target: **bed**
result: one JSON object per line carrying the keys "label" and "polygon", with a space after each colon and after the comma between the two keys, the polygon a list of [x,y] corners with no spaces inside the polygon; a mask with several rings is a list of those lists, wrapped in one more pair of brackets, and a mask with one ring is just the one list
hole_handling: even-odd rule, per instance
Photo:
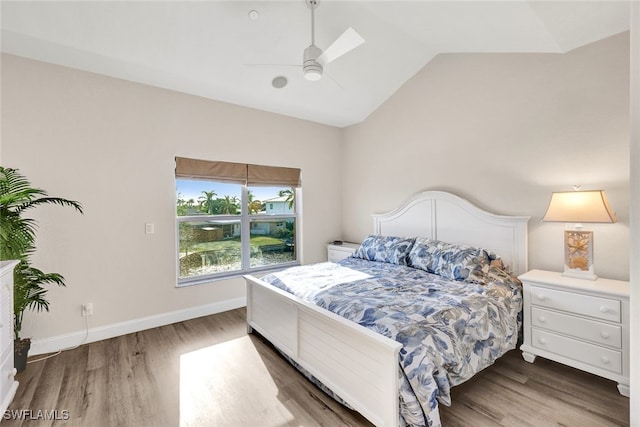
{"label": "bed", "polygon": [[491,214],[452,194],[439,191],[427,191],[415,195],[398,208],[388,213],[373,215],[374,228],[354,257],[335,263],[321,263],[293,268],[261,278],[247,276],[247,326],[249,332],[256,331],[268,340],[298,368],[337,398],[378,426],[421,425],[440,426],[438,402],[449,404],[449,388],[466,380],[516,345],[522,301],[521,288],[512,277],[527,270],[527,217]]}

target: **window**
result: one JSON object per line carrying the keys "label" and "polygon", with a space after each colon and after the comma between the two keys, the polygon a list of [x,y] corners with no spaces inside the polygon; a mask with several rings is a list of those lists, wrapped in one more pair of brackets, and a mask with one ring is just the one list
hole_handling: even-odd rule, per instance
{"label": "window", "polygon": [[[299,187],[299,169],[282,168],[176,158],[176,198],[178,285],[186,285],[223,277],[298,264],[297,228],[299,211],[296,204]],[[293,171],[293,178],[285,177]]]}

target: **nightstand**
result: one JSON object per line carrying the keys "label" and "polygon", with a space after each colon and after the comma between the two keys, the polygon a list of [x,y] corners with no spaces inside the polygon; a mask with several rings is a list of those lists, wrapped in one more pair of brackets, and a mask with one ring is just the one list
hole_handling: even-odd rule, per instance
{"label": "nightstand", "polygon": [[625,396],[629,396],[629,348],[630,344],[629,329],[629,282],[599,278],[595,280],[589,280],[564,277],[560,273],[538,270],[532,270],[518,277],[523,282],[524,298],[523,318],[524,326],[524,344],[520,347],[525,361],[533,363],[538,355],[618,382],[618,391]]}
{"label": "nightstand", "polygon": [[345,258],[352,256],[360,246],[360,244],[352,243],[348,242],[344,242],[340,245],[334,244],[328,244],[327,249],[328,261],[332,262],[336,262]]}

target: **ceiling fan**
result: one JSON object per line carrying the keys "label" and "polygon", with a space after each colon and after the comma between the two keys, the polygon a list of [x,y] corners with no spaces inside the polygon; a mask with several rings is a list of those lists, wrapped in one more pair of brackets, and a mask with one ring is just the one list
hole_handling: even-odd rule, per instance
{"label": "ceiling fan", "polygon": [[[324,67],[328,64],[364,43],[365,41],[354,29],[350,27],[346,30],[328,47],[323,51],[315,45],[315,10],[320,0],[305,0],[311,11],[311,44],[303,51],[303,60],[302,65],[298,64],[245,64],[252,66],[275,66],[302,67],[304,79],[311,81],[317,81],[321,79],[323,75]],[[282,87],[286,82],[286,78],[283,84],[278,86],[274,83],[274,87]],[[278,77],[277,78],[284,79],[284,77]]]}
{"label": "ceiling fan", "polygon": [[305,0],[311,9],[311,44],[304,50],[303,57],[303,74],[305,78],[310,81],[315,81],[320,80],[323,74],[324,66],[340,57],[364,43],[365,41],[354,29],[350,27],[346,30],[328,47],[323,51],[315,45],[315,10],[318,5],[318,0]]}

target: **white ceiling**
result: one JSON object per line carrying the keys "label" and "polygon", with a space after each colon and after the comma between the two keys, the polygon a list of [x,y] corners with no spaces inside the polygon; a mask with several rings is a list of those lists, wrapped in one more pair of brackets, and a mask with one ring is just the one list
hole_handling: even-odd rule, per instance
{"label": "white ceiling", "polygon": [[[3,1],[1,5],[2,51],[18,55],[191,94],[341,127],[362,121],[438,53],[469,52],[564,52],[629,29],[629,1],[623,1],[414,1],[350,1],[320,0],[316,13],[316,45],[324,49],[350,25],[362,36],[367,42],[328,65],[325,70],[330,76],[316,82],[305,81],[300,66],[256,65],[261,64],[301,64],[303,51],[310,43],[310,10],[304,0],[280,1],[111,1]],[[276,89],[270,83],[277,75],[286,76],[290,83],[284,88]],[[260,18],[253,22],[247,14],[253,9],[259,12]]]}

